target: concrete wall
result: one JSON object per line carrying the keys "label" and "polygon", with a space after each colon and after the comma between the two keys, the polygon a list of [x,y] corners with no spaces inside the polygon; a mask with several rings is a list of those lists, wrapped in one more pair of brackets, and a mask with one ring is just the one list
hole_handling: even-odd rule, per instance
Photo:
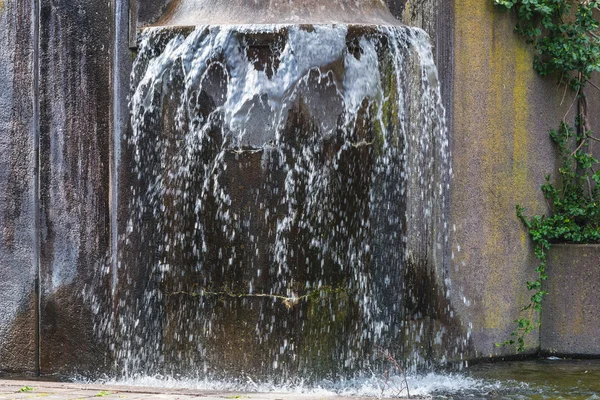
{"label": "concrete wall", "polygon": [[[447,111],[453,157],[453,181],[450,208],[453,235],[452,246],[453,260],[448,271],[451,278],[451,303],[467,328],[471,327],[471,343],[465,355],[468,359],[513,354],[515,348],[499,348],[494,345],[509,338],[522,305],[526,305],[531,294],[526,290],[525,281],[533,279],[535,260],[530,239],[515,215],[515,205],[526,207],[529,215],[544,213],[547,208],[540,187],[547,175],[556,172],[555,150],[547,131],[556,128],[571,104],[572,94],[568,93],[563,102],[564,93],[553,78],[542,79],[533,71],[533,50],[514,31],[515,17],[493,6],[492,1],[474,0],[438,1],[434,0],[406,0],[396,9],[398,17],[405,23],[422,27],[432,36],[440,77],[442,94]],[[529,337],[528,348],[530,352],[539,349],[539,337],[534,333]],[[590,93],[590,111],[599,106],[598,93]]]}
{"label": "concrete wall", "polygon": [[[455,0],[454,88],[453,105],[454,118],[452,143],[454,166],[454,175],[451,216],[455,230],[453,252],[455,261],[452,270],[454,303],[465,322],[473,324],[474,357],[509,354],[515,349],[494,347],[494,343],[507,339],[519,314],[520,307],[527,304],[529,295],[524,283],[533,278],[534,261],[531,241],[515,215],[515,204],[525,207],[528,215],[547,212],[540,187],[546,174],[555,172],[555,151],[547,131],[556,128],[571,103],[572,95],[568,93],[563,103],[564,90],[552,78],[542,79],[532,69],[533,50],[514,32],[515,20],[511,15],[493,7],[492,1],[470,0]],[[539,347],[539,338],[533,333],[528,339],[527,348],[533,351]],[[463,296],[468,300],[461,305]]]}
{"label": "concrete wall", "polygon": [[[525,282],[535,276],[533,269],[536,264],[530,239],[515,215],[515,205],[526,207],[528,215],[546,213],[547,207],[540,188],[547,174],[556,175],[555,148],[548,135],[549,129],[555,129],[571,105],[574,94],[559,87],[553,77],[541,79],[532,68],[533,49],[514,32],[515,20],[514,16],[493,5],[491,0],[405,0],[394,9],[404,23],[422,27],[432,36],[452,142],[454,176],[450,212],[453,228],[453,261],[449,272],[452,279],[452,303],[466,326],[472,326],[472,346],[466,356],[471,359],[515,353],[513,348],[497,348],[494,344],[508,339],[522,306],[527,304],[531,294],[526,289]],[[590,87],[587,92],[591,127],[597,132],[600,127],[600,90]],[[539,334],[534,333],[529,337],[528,349],[535,352],[540,346]],[[545,309],[553,310],[556,304],[549,301]],[[569,115],[571,121],[576,109],[574,105]],[[555,294],[554,301],[560,302],[561,294]],[[594,77],[597,87],[600,76]],[[594,148],[600,148],[599,144],[593,143]],[[590,331],[598,333],[592,325]]]}
{"label": "concrete wall", "polygon": [[5,0],[0,2],[0,188],[1,227],[0,232],[0,371],[60,374],[91,371],[103,364],[108,352],[99,346],[93,331],[94,321],[89,304],[83,298],[94,276],[105,265],[109,249],[109,181],[112,115],[111,69],[114,14],[111,2],[30,0]]}
{"label": "concrete wall", "polygon": [[110,2],[99,2],[64,0],[41,0],[40,7],[40,160],[40,231],[41,309],[41,372],[45,374],[92,370],[102,352],[96,347],[91,310],[85,304],[83,292],[93,284],[94,272],[101,269],[108,253],[109,233],[109,151],[111,140],[111,77],[112,35],[113,14]]}
{"label": "concrete wall", "polygon": [[544,307],[542,313],[541,349],[546,352],[562,355],[598,355],[600,347],[600,303],[597,298],[600,288],[599,270],[600,266],[600,245],[556,245],[552,246],[548,256],[548,272],[549,278],[545,284],[545,289],[549,292],[544,301]]}
{"label": "concrete wall", "polygon": [[424,29],[431,37],[434,55],[439,74],[442,97],[446,113],[448,127],[452,132],[453,122],[452,102],[453,97],[454,63],[453,59],[454,49],[454,2],[445,0],[388,0],[389,7],[396,17],[406,24]]}
{"label": "concrete wall", "polygon": [[0,371],[37,371],[37,323],[36,308],[37,245],[34,227],[36,219],[36,169],[35,156],[36,132],[34,76],[34,2],[25,0],[0,0],[0,194]]}

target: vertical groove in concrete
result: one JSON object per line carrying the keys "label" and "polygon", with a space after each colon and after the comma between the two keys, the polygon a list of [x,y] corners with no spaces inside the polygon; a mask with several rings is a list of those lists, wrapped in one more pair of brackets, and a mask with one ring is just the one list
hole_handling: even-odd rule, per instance
{"label": "vertical groove in concrete", "polygon": [[40,220],[39,197],[40,193],[39,186],[40,161],[39,154],[40,125],[39,116],[39,41],[40,19],[40,7],[39,0],[32,0],[33,28],[33,100],[34,160],[33,204],[34,210],[33,243],[33,262],[36,275],[35,285],[35,373],[39,376],[41,372],[40,367],[41,342],[40,333],[41,318],[40,275]]}
{"label": "vertical groove in concrete", "polygon": [[443,102],[446,109],[446,116],[447,124],[450,134],[452,134],[453,118],[452,106],[453,92],[454,62],[453,54],[454,48],[454,2],[446,0],[438,0],[436,6],[437,12],[435,13],[436,19],[436,30],[437,34],[434,39],[435,41],[436,60],[438,67],[440,78]]}
{"label": "vertical groove in concrete", "polygon": [[137,31],[138,9],[138,0],[127,0],[128,6],[128,19],[129,29],[128,33],[129,47],[133,48],[137,47]]}
{"label": "vertical groove in concrete", "polygon": [[[435,24],[436,35],[433,39],[435,46],[435,57],[438,70],[442,100],[444,107],[450,147],[450,166],[452,169],[452,150],[451,145],[454,132],[453,125],[453,91],[454,69],[453,53],[454,49],[454,5],[453,1],[443,0],[437,0],[435,6]],[[444,204],[446,215],[450,215],[451,207],[451,200],[452,196],[450,194],[447,198]],[[444,273],[450,273],[450,269],[451,257],[445,257]],[[447,240],[444,251],[448,254],[452,254],[452,249],[451,240]],[[450,236],[452,235],[451,226],[448,231]],[[450,185],[452,185],[452,175],[450,175]]]}

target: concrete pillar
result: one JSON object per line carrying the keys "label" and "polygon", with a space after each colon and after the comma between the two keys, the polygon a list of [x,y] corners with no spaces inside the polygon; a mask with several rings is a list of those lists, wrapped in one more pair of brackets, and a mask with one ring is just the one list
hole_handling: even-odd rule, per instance
{"label": "concrete pillar", "polygon": [[37,266],[36,210],[37,206],[36,185],[37,167],[36,163],[37,123],[35,112],[36,96],[35,55],[35,0],[2,0],[0,4],[0,89],[0,266],[0,371],[35,372],[37,368],[37,301],[36,288]]}

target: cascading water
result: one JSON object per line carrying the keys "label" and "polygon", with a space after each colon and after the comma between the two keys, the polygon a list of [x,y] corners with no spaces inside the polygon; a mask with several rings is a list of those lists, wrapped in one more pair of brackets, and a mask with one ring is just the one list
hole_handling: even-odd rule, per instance
{"label": "cascading water", "polygon": [[152,28],[144,30],[132,74],[130,110],[132,130],[127,139],[134,182],[128,191],[127,230],[122,236],[113,312],[97,328],[111,338],[115,365],[126,376],[161,374],[194,377],[251,377],[255,379],[340,378],[378,368],[382,351],[414,368],[457,359],[465,341],[452,328],[446,278],[448,232],[445,213],[450,174],[447,131],[428,36],[420,29],[388,25],[258,25]]}

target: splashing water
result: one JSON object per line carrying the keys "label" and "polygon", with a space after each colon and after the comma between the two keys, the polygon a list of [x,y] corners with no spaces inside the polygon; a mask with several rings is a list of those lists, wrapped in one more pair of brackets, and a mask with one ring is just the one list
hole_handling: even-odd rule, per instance
{"label": "splashing water", "polygon": [[[442,399],[534,399],[563,398],[587,400],[598,399],[600,391],[600,360],[578,360],[550,357],[543,359],[537,359],[525,361],[479,364],[460,374],[452,373],[438,373],[408,374],[407,379],[411,398]],[[340,380],[336,382],[325,380],[308,384],[302,379],[279,384],[266,381],[256,382],[249,378],[223,381],[199,377],[195,379],[166,376],[148,376],[115,380],[102,380],[98,383],[113,385],[137,385],[145,387],[178,388],[194,389],[204,393],[217,391],[223,394],[245,393],[245,397],[253,397],[252,392],[259,398],[263,394],[285,398],[288,393],[295,398],[300,395],[308,400],[333,396],[371,398],[408,397],[408,392],[404,389],[405,377],[366,374],[362,377]],[[239,397],[234,395],[227,398]]]}
{"label": "splashing water", "polygon": [[[158,376],[119,380],[101,381],[109,385],[129,385],[145,387],[176,388],[182,388],[206,391],[229,391],[245,393],[274,393],[304,395],[324,397],[340,396],[344,397],[355,396],[366,398],[383,398],[408,397],[408,392],[404,387],[404,378],[396,376],[385,379],[381,376],[373,376],[335,382],[329,381],[323,381],[307,386],[305,381],[288,382],[284,385],[266,382],[254,382],[251,378],[223,381],[208,379],[179,379],[171,377]],[[466,398],[484,395],[504,390],[506,385],[498,381],[488,381],[457,374],[444,374],[429,373],[418,375],[408,375],[407,380],[411,398]],[[523,389],[527,386],[515,384]]]}
{"label": "splashing water", "polygon": [[249,377],[256,380],[338,379],[388,367],[381,354],[415,368],[458,359],[466,341],[454,332],[448,298],[447,260],[448,232],[445,216],[450,170],[447,132],[428,35],[414,27],[249,25],[190,28],[153,28],[143,32],[132,74],[131,134],[127,137],[131,175],[126,216],[127,229],[120,239],[119,269],[113,280],[115,308],[98,323],[98,332],[111,340],[115,369],[125,378],[160,374],[210,378]]}

